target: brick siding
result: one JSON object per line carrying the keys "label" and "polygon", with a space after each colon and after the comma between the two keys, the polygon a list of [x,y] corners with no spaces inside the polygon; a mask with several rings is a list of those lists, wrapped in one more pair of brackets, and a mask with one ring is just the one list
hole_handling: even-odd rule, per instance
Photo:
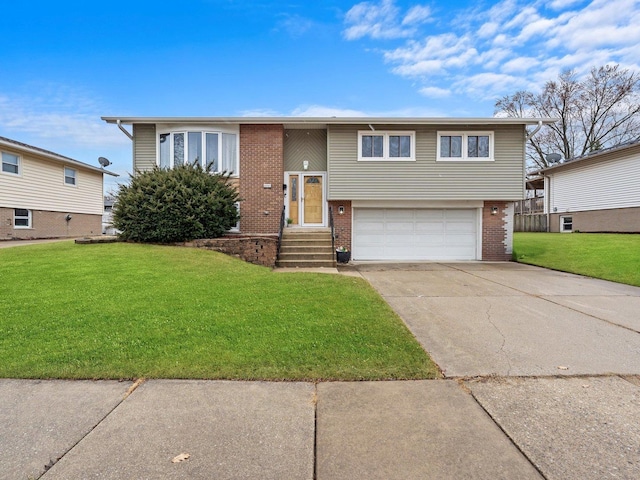
{"label": "brick siding", "polygon": [[[336,237],[335,244],[336,248],[340,246],[347,247],[351,252],[352,248],[352,212],[351,201],[330,201],[329,204],[333,209],[334,229]],[[339,206],[344,206],[344,215],[339,214]]]}
{"label": "brick siding", "polygon": [[[78,237],[90,235],[100,235],[102,232],[102,215],[85,214],[70,212],[57,212],[32,210],[32,228],[24,229],[13,227],[14,209],[10,208],[0,208],[0,240],[23,239],[53,238],[68,237]],[[71,220],[66,221],[67,214],[71,215]]]}
{"label": "brick siding", "polygon": [[[508,202],[500,201],[485,201],[482,213],[482,223],[483,227],[482,236],[482,260],[489,261],[507,261],[511,260],[511,254],[507,252],[507,236],[506,227],[507,229]],[[492,207],[498,207],[498,215],[491,215]]]}
{"label": "brick siding", "polygon": [[280,217],[284,202],[283,180],[284,176],[284,153],[283,149],[284,139],[284,130],[283,125],[240,125],[240,173],[239,192],[241,200],[240,207],[240,230],[242,234],[277,234],[279,230]]}

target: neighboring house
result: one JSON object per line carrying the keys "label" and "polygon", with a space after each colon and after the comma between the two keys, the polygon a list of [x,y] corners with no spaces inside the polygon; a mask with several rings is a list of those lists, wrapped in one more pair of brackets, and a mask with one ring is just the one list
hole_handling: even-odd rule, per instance
{"label": "neighboring house", "polygon": [[102,233],[108,235],[113,235],[118,234],[116,230],[113,226],[113,207],[115,203],[115,198],[108,196],[104,196],[104,212],[102,218]]}
{"label": "neighboring house", "polygon": [[102,230],[103,196],[103,174],[116,175],[102,169],[35,147],[0,136],[0,240],[69,237],[100,234]]}
{"label": "neighboring house", "polygon": [[[106,122],[118,125],[133,141],[133,169],[143,171],[157,166],[168,169],[179,163],[197,161],[212,165],[216,171],[232,171],[241,196],[239,234],[279,235],[281,212],[301,229],[327,228],[333,218],[338,245],[350,247],[353,260],[510,260],[512,247],[513,201],[524,198],[524,171],[526,126],[553,122],[547,119],[497,118],[310,118],[296,117],[274,118],[140,118],[102,117]],[[123,125],[132,125],[131,133]]]}
{"label": "neighboring house", "polygon": [[543,176],[545,193],[544,204],[544,212],[549,218],[549,232],[627,232],[640,233],[640,140],[597,152],[540,170],[538,173]]}

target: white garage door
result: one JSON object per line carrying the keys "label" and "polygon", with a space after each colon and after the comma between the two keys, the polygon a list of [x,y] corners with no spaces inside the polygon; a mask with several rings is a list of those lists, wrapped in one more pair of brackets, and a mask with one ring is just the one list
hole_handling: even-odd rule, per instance
{"label": "white garage door", "polygon": [[477,260],[476,248],[477,242],[477,222],[475,209],[354,209],[353,260]]}

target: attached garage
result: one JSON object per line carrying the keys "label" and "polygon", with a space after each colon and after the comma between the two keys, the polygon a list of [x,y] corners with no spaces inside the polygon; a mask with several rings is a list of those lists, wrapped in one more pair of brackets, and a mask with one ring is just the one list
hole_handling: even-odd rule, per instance
{"label": "attached garage", "polygon": [[425,260],[478,260],[478,216],[477,209],[416,209],[394,208],[354,208],[353,213],[353,250],[352,255],[354,260],[400,260],[404,261]]}

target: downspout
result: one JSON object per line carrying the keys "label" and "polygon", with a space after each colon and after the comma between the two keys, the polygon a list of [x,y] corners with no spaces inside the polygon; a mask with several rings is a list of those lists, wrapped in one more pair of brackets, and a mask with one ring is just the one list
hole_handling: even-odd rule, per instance
{"label": "downspout", "polygon": [[525,140],[525,144],[541,129],[543,125],[543,121],[539,120],[541,121],[538,121],[537,127],[530,133],[526,136]]}
{"label": "downspout", "polygon": [[133,135],[129,132],[122,126],[121,121],[119,118],[116,122],[116,123],[118,127],[129,139],[133,141]]}

